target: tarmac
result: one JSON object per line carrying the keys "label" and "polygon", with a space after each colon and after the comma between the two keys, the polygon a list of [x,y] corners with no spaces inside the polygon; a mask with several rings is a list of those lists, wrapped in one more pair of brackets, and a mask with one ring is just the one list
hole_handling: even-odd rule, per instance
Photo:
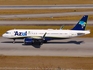
{"label": "tarmac", "polygon": [[[76,22],[77,24],[79,20],[75,21],[0,21],[0,25],[76,25]],[[93,25],[93,21],[88,21],[88,23],[87,21],[88,25]]]}
{"label": "tarmac", "polygon": [[91,4],[78,4],[74,5],[0,5],[0,9],[76,9],[89,8],[93,8],[93,5]]}
{"label": "tarmac", "polygon": [[68,16],[74,16],[83,15],[81,16],[86,15],[92,15],[93,13],[93,11],[89,11],[87,12],[72,12],[60,13],[50,13],[38,14],[21,14],[9,15],[0,15],[0,18],[34,18],[47,17],[51,18],[55,17]]}
{"label": "tarmac", "polygon": [[93,38],[76,38],[61,40],[52,40],[47,43],[45,43],[42,45],[24,45],[23,40],[16,40],[16,41],[15,45],[13,42],[12,44],[13,40],[7,39],[1,37],[0,40],[0,55],[4,55],[15,56],[64,56],[79,57],[93,57]]}

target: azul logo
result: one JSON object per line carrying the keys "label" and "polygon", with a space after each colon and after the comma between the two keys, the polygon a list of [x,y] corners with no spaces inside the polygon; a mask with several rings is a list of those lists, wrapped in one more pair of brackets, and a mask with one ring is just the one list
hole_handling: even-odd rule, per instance
{"label": "azul logo", "polygon": [[87,22],[81,21],[78,23],[83,27],[81,28],[85,27],[86,23]]}
{"label": "azul logo", "polygon": [[16,32],[14,32],[15,34],[13,35],[18,36],[27,36],[27,31],[23,32],[14,31]]}

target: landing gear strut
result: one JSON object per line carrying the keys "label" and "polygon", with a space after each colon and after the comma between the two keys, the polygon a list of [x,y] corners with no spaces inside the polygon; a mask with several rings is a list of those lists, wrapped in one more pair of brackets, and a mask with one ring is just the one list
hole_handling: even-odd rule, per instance
{"label": "landing gear strut", "polygon": [[44,40],[43,43],[47,43],[47,40]]}
{"label": "landing gear strut", "polygon": [[13,43],[15,43],[15,39],[13,39]]}

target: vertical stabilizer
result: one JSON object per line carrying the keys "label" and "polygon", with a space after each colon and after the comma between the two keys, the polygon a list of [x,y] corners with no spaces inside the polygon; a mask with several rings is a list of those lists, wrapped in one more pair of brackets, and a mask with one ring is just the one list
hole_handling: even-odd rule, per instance
{"label": "vertical stabilizer", "polygon": [[71,29],[73,30],[85,30],[87,23],[88,15],[84,15],[78,23],[76,24],[74,28]]}

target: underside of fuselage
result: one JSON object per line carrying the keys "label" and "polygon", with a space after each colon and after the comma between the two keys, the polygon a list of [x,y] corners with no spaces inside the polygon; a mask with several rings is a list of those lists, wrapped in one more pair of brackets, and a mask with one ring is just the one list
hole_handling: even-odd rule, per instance
{"label": "underside of fuselage", "polygon": [[[64,39],[68,39],[70,38],[66,38],[56,37],[45,37],[45,40],[49,41],[50,40],[57,40]],[[28,38],[32,38],[30,37],[14,37],[12,38],[8,38],[11,39],[21,39]]]}

